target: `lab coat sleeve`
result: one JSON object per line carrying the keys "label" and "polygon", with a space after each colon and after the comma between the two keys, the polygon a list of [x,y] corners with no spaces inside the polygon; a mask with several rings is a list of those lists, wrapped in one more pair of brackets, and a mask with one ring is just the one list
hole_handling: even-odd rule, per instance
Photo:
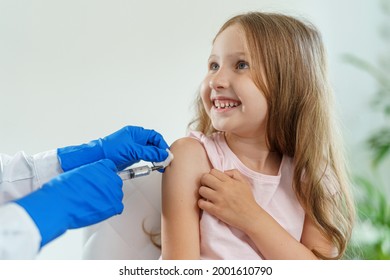
{"label": "lab coat sleeve", "polygon": [[0,259],[34,259],[40,249],[41,237],[38,229],[30,217],[24,209],[15,203],[8,203],[0,207]]}
{"label": "lab coat sleeve", "polygon": [[19,152],[13,156],[9,156],[4,154],[0,154],[0,205],[12,200],[22,197],[39,188],[45,183],[62,172],[60,164],[57,157],[57,151],[55,150],[41,153],[31,156],[27,155],[23,152]]}

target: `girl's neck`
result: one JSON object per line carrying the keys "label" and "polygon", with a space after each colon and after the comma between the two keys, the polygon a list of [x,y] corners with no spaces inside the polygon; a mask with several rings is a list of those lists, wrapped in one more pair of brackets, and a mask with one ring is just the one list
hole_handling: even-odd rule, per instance
{"label": "girl's neck", "polygon": [[255,137],[250,137],[252,136],[245,137],[232,133],[224,132],[226,142],[235,155],[240,159],[243,164],[252,170],[263,174],[270,175],[277,175],[280,167],[282,156],[276,152],[270,152],[266,142],[265,138]]}

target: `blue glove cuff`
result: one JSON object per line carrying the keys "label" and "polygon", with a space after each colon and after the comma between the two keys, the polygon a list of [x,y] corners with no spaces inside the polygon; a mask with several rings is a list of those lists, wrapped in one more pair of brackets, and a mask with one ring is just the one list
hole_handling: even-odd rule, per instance
{"label": "blue glove cuff", "polygon": [[[40,190],[32,193],[14,202],[23,207],[30,216],[36,225],[39,230],[41,237],[41,242],[40,246],[41,248],[49,242],[61,235],[65,232],[68,228],[69,221],[65,211],[61,210],[66,208],[62,205],[62,201],[59,197],[57,199],[47,192],[44,188]],[[61,223],[57,222],[61,220]]]}
{"label": "blue glove cuff", "polygon": [[105,159],[91,164],[87,164],[60,175],[43,185],[42,188],[14,202],[18,204],[25,209],[35,223],[40,232],[42,240],[41,247],[62,234],[68,229],[78,228],[94,224],[110,217],[123,211],[123,195],[122,186],[123,182],[116,173],[117,169],[111,160]]}
{"label": "blue glove cuff", "polygon": [[75,146],[70,146],[57,149],[57,154],[60,164],[62,168],[65,172],[81,166],[90,163],[98,161],[105,158],[104,153],[102,146],[102,139],[97,139],[99,140],[94,140],[86,144],[79,145]]}

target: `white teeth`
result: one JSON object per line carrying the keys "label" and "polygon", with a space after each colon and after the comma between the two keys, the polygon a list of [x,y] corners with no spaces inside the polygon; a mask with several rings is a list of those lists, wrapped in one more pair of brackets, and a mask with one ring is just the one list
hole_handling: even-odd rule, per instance
{"label": "white teeth", "polygon": [[239,104],[238,102],[228,101],[218,100],[214,100],[214,105],[217,109],[232,108],[238,106]]}

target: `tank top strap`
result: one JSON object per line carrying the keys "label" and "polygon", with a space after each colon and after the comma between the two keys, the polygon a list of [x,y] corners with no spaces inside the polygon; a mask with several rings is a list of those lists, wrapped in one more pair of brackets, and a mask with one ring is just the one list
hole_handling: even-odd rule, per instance
{"label": "tank top strap", "polygon": [[203,132],[195,131],[193,131],[189,132],[188,137],[198,140],[203,146],[214,169],[223,170],[223,161],[224,159],[223,152],[220,147],[217,143],[218,142],[216,138],[221,137],[221,133],[215,133],[210,136],[209,137],[202,133]]}

